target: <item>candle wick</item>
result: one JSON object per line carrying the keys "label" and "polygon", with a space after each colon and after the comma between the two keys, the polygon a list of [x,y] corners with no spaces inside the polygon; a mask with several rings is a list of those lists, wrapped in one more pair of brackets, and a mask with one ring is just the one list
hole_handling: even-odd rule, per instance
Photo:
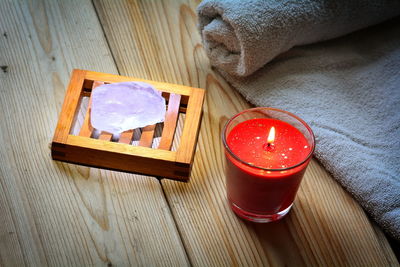
{"label": "candle wick", "polygon": [[269,151],[273,151],[275,146],[274,145],[273,143],[267,142],[268,143],[264,144],[263,148],[265,149],[263,150]]}

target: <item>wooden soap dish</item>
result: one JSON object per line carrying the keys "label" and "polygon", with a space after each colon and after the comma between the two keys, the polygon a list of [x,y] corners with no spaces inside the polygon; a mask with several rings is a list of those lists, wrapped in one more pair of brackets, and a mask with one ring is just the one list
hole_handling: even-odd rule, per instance
{"label": "wooden soap dish", "polygon": [[[51,149],[52,159],[91,166],[168,178],[186,181],[189,179],[198,137],[205,91],[203,89],[145,80],[129,77],[82,70],[73,70],[53,139]],[[133,130],[122,133],[116,141],[110,133],[102,132],[94,138],[94,130],[90,123],[90,102],[91,91],[101,84],[108,83],[125,82],[127,81],[141,81],[153,85],[167,101],[167,109],[158,146],[154,148],[153,139],[156,125],[146,126],[139,131],[140,138],[135,146],[132,141],[134,134]],[[83,97],[89,97],[89,103],[83,123],[77,134],[73,134],[73,130]],[[179,137],[179,145],[171,152],[171,148],[175,137],[179,113],[185,113],[185,118],[182,132]]]}

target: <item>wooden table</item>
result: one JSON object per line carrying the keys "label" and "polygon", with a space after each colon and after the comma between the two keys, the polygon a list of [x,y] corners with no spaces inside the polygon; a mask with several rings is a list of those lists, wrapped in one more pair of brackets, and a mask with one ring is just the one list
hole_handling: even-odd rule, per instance
{"label": "wooden table", "polygon": [[[212,70],[197,31],[195,9],[199,1],[170,0],[158,1],[60,1],[24,1],[0,0],[0,265],[65,266],[112,265],[235,266],[286,265],[399,265],[382,232],[372,224],[358,204],[329,175],[315,160],[311,163],[291,213],[280,222],[268,224],[253,224],[242,221],[233,214],[226,203],[220,130],[227,119],[235,113],[250,106],[237,92]],[[51,160],[49,147],[60,110],[70,73],[73,67],[181,84],[207,89],[204,113],[191,182],[183,183],[57,162]]]}

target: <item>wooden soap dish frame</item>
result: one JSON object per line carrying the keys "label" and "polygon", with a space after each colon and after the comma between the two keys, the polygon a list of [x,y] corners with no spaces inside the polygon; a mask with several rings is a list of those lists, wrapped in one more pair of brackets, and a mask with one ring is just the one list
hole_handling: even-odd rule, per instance
{"label": "wooden soap dish frame", "polygon": [[[152,81],[116,75],[76,69],[73,70],[51,146],[52,159],[73,163],[109,169],[143,174],[184,181],[189,179],[198,137],[205,91],[204,89],[196,88],[173,84]],[[147,126],[142,129],[142,134],[138,147],[130,144],[133,134],[133,130],[122,133],[118,142],[111,142],[111,134],[102,131],[98,139],[91,138],[93,129],[90,124],[89,113],[91,100],[89,98],[89,104],[83,125],[78,135],[71,134],[75,119],[79,110],[81,101],[84,96],[90,97],[92,89],[104,83],[128,82],[126,81],[140,81],[148,83],[154,86],[168,102],[168,106],[163,130],[158,148],[151,148],[155,125]],[[174,137],[179,112],[186,113],[184,124],[177,151],[170,151]]]}

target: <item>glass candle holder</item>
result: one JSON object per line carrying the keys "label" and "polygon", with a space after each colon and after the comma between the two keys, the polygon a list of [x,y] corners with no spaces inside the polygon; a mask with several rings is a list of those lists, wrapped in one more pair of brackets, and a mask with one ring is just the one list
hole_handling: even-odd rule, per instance
{"label": "glass candle holder", "polygon": [[226,166],[226,183],[228,200],[232,209],[238,216],[253,222],[269,222],[278,220],[287,214],[292,206],[301,181],[314,151],[315,141],[312,130],[303,120],[291,113],[273,108],[261,107],[246,110],[232,117],[226,124],[223,130],[222,139],[225,148]]}

